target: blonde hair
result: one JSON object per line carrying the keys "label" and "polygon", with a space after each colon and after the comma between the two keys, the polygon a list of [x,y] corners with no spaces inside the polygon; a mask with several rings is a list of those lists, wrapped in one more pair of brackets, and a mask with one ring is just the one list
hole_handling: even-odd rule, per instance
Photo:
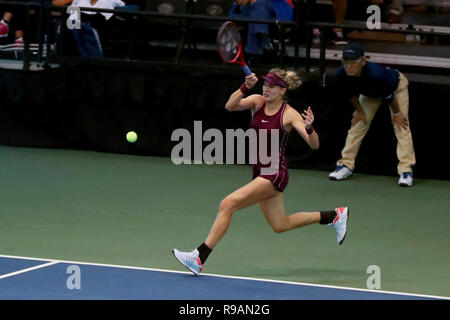
{"label": "blonde hair", "polygon": [[291,70],[287,70],[279,68],[274,68],[270,70],[269,69],[269,73],[273,73],[277,75],[283,79],[288,85],[288,89],[294,89],[300,86],[302,82],[300,78],[296,72]]}

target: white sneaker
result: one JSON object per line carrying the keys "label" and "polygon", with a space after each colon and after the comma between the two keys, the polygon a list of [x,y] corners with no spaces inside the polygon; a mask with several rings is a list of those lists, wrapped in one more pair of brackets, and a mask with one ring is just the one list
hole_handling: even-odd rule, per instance
{"label": "white sneaker", "polygon": [[203,269],[203,265],[202,265],[199,257],[199,253],[197,249],[191,252],[182,252],[176,249],[173,249],[172,252],[174,255],[178,260],[180,262],[192,272],[196,275],[198,276],[202,270]]}
{"label": "white sneaker", "polygon": [[400,176],[398,183],[399,186],[404,186],[411,187],[413,184],[413,174],[410,172],[404,172],[406,173],[402,173]]}
{"label": "white sneaker", "polygon": [[330,180],[342,180],[347,178],[352,175],[352,171],[346,166],[342,164],[338,165],[337,164],[336,170],[331,173],[328,176]]}
{"label": "white sneaker", "polygon": [[348,207],[341,207],[335,209],[336,213],[337,213],[336,217],[333,222],[328,225],[332,226],[334,228],[337,234],[337,241],[340,246],[343,242],[345,238],[347,231],[347,223],[349,215],[349,211]]}

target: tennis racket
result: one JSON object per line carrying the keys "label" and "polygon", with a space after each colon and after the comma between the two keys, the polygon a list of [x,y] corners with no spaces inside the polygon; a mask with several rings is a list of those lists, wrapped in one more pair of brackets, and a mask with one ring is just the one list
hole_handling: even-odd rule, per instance
{"label": "tennis racket", "polygon": [[244,59],[240,34],[236,24],[231,21],[225,21],[221,26],[218,32],[216,41],[217,43],[217,49],[219,54],[223,60],[227,63],[235,63],[240,64],[242,68],[246,75],[251,75],[252,73],[250,69],[247,65]]}

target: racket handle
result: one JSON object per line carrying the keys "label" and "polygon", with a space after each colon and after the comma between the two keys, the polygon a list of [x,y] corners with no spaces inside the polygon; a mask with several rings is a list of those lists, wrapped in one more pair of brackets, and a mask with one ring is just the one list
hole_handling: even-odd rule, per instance
{"label": "racket handle", "polygon": [[252,72],[248,66],[247,65],[243,65],[242,68],[245,74],[248,76],[252,74]]}

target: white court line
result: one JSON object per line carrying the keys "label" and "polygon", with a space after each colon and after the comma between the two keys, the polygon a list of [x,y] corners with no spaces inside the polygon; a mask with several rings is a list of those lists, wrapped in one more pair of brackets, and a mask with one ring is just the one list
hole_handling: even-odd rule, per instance
{"label": "white court line", "polygon": [[[289,281],[267,279],[247,277],[202,273],[201,276],[207,276],[242,280],[263,281],[261,282],[277,283],[293,285],[325,288],[364,292],[384,294],[399,295],[427,298],[450,300],[450,297],[430,295],[419,294],[399,292],[366,289],[336,286],[328,285],[305,283]],[[192,273],[187,271],[179,271],[163,269],[130,266],[96,263],[74,261],[64,260],[60,260],[41,258],[25,257],[21,256],[5,255],[0,254],[0,258],[12,258],[28,260],[52,261],[49,265],[57,263],[62,263],[86,265],[127,269],[163,272],[181,274],[188,274],[192,275]]]}
{"label": "white court line", "polygon": [[[6,274],[0,276],[0,280],[6,278],[14,276],[20,274],[35,270],[43,268],[59,263],[59,261],[52,261],[47,263],[31,267]],[[36,259],[39,260],[41,259]]]}

